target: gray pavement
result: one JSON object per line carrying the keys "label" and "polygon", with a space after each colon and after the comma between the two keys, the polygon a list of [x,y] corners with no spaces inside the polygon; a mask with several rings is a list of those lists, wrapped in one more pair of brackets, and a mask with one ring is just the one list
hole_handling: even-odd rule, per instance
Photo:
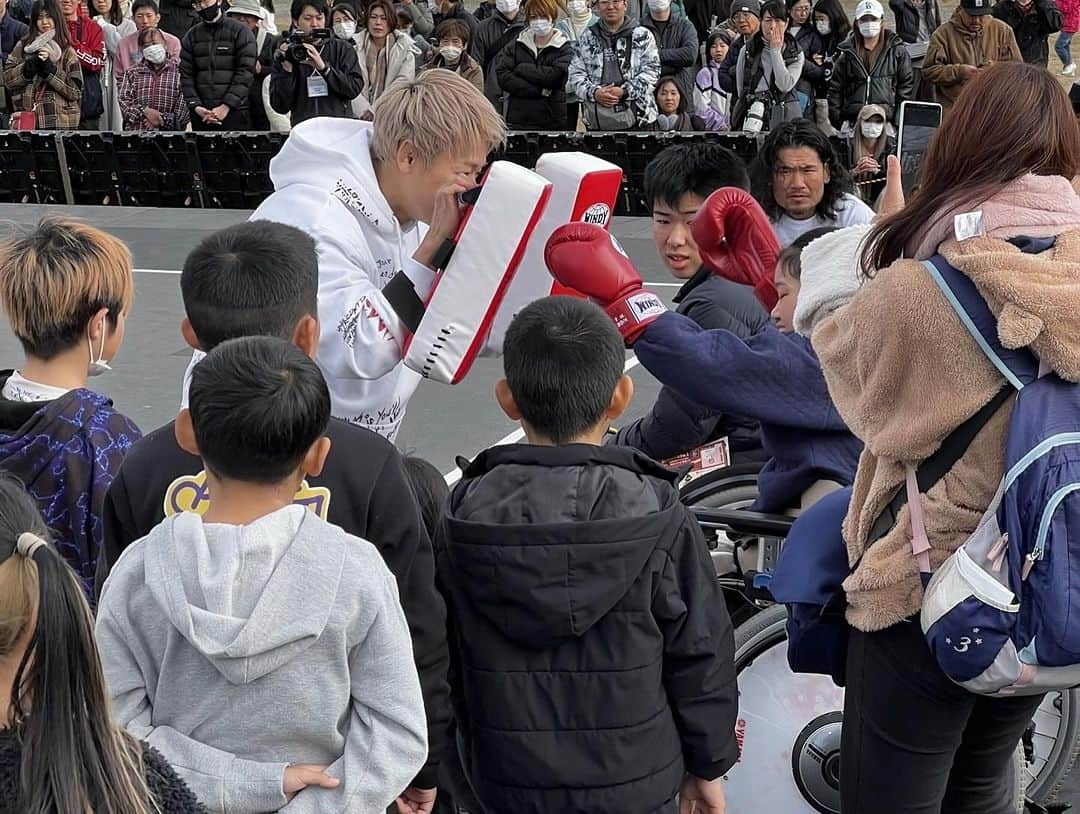
{"label": "gray pavement", "polygon": [[[191,354],[178,329],[183,313],[178,274],[187,253],[205,236],[225,226],[245,220],[250,213],[237,210],[192,210],[108,207],[63,207],[0,203],[0,240],[21,225],[31,224],[50,213],[76,217],[117,235],[131,247],[137,269],[135,302],[127,324],[125,341],[112,371],[91,384],[114,399],[116,405],[146,432],[172,419],[176,413],[182,376]],[[493,397],[493,387],[502,370],[498,359],[479,359],[464,382],[454,386],[424,381],[412,400],[397,442],[402,449],[425,457],[445,473],[453,470],[456,455],[470,456],[512,433],[517,427],[502,415]],[[649,220],[640,218],[617,218],[612,230],[648,280],[662,284],[655,289],[669,303],[677,288],[662,267],[651,242]],[[639,366],[632,372],[638,390],[628,417],[643,415],[655,400],[658,384]],[[0,367],[15,367],[21,362],[21,349],[4,321],[0,319]]]}

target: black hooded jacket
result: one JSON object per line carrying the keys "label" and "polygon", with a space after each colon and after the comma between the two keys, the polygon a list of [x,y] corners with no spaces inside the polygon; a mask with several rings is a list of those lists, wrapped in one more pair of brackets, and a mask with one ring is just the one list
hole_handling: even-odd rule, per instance
{"label": "black hooded jacket", "polygon": [[615,812],[630,814],[656,811],[673,800],[684,771],[711,780],[729,770],[739,757],[735,736],[737,700],[732,627],[701,530],[678,499],[676,475],[632,449],[583,445],[553,447],[512,445],[490,448],[465,468],[436,535],[437,572],[449,609],[453,697],[463,767],[480,802],[490,812]]}

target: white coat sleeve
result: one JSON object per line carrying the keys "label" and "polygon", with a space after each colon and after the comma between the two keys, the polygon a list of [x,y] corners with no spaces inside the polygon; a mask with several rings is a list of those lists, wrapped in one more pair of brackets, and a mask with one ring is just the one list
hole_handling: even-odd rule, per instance
{"label": "white coat sleeve", "polygon": [[229,814],[256,814],[281,808],[287,802],[282,787],[287,762],[270,763],[242,759],[231,753],[206,745],[170,727],[153,725],[153,711],[138,658],[129,645],[133,640],[108,599],[108,592],[103,595],[95,632],[111,702],[113,719],[135,737],[148,743],[161,753],[200,801],[204,802],[211,811]]}

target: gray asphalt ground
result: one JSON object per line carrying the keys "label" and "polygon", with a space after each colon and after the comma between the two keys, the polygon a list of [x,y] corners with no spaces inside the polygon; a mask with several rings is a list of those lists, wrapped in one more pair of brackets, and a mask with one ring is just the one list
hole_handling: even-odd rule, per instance
{"label": "gray asphalt ground", "polygon": [[[246,220],[249,212],[236,210],[192,210],[104,207],[55,207],[0,203],[0,240],[22,225],[32,224],[49,213],[77,217],[123,238],[133,252],[137,272],[135,302],[127,323],[125,342],[113,366],[115,371],[92,381],[92,386],[113,398],[117,406],[146,432],[175,418],[183,373],[191,355],[178,329],[183,312],[178,276],[186,255],[203,237],[225,226]],[[465,380],[454,387],[424,380],[411,402],[398,442],[402,449],[425,457],[445,473],[453,471],[456,455],[470,456],[512,433],[517,428],[501,412],[493,397],[494,382],[502,375],[499,359],[479,359]],[[654,289],[669,303],[677,288],[653,249],[649,219],[639,218],[616,219],[613,231],[647,280],[662,284]],[[644,414],[655,399],[658,383],[639,366],[631,372],[638,388],[628,417]],[[21,350],[4,320],[0,320],[0,367],[16,367],[22,362]]]}

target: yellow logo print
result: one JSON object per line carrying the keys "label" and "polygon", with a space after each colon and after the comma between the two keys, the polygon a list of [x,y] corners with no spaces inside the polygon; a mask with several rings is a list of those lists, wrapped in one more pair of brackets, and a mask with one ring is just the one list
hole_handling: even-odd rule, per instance
{"label": "yellow logo print", "polygon": [[[163,508],[166,518],[184,512],[193,512],[203,516],[211,503],[204,470],[195,475],[184,475],[175,479],[166,490]],[[296,493],[293,501],[295,505],[303,506],[325,521],[327,517],[331,495],[330,490],[324,487],[311,487],[305,479]]]}

